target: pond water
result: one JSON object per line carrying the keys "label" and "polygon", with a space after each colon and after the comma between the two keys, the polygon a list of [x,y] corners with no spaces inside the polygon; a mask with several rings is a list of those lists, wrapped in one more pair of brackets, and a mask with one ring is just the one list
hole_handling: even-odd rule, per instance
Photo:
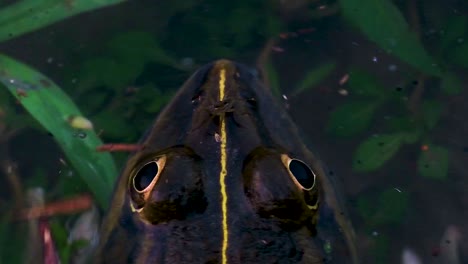
{"label": "pond water", "polygon": [[[225,58],[258,68],[277,99],[287,110],[301,131],[303,139],[327,167],[327,173],[335,182],[355,230],[361,263],[438,263],[457,264],[468,263],[468,90],[468,2],[461,0],[401,0],[273,1],[243,0],[226,2],[214,1],[109,1],[98,8],[85,1],[45,1],[40,5],[33,1],[2,1],[0,7],[0,263],[58,263],[43,252],[55,252],[62,263],[84,263],[79,259],[89,251],[74,249],[95,243],[97,227],[117,177],[127,158],[127,152],[112,152],[110,156],[95,158],[95,165],[86,166],[90,150],[84,148],[105,143],[135,144],[176,91],[197,68],[214,60]],[[65,91],[54,100],[55,92],[34,94],[47,89]],[[51,232],[52,243],[43,243],[47,232]],[[79,243],[80,238],[93,242]],[[84,5],[87,12],[77,11]],[[41,98],[33,104],[26,101]],[[93,204],[101,210],[91,210]],[[79,216],[83,223],[77,227]]]}

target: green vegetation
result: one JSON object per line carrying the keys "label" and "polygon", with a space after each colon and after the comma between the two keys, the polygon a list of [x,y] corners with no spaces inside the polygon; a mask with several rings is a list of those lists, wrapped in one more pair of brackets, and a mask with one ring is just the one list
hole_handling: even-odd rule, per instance
{"label": "green vegetation", "polygon": [[124,2],[126,0],[106,0],[102,1],[86,0],[75,1],[71,0],[66,1],[62,0],[44,0],[40,1],[30,0],[20,0],[0,10],[0,42],[8,40],[21,35],[41,28],[75,15],[96,9]]}
{"label": "green vegetation", "polygon": [[[95,150],[102,142],[135,143],[140,136],[182,83],[197,66],[213,59],[222,57],[236,59],[255,58],[267,40],[278,39],[279,32],[287,32],[299,22],[290,19],[286,13],[295,8],[268,1],[246,0],[225,2],[188,0],[184,1],[162,1],[154,5],[155,23],[126,29],[110,29],[90,47],[76,49],[77,44],[69,40],[75,32],[65,32],[58,36],[50,36],[50,43],[60,43],[70,54],[70,62],[53,80],[42,73],[7,54],[0,54],[0,135],[10,135],[12,131],[31,129],[51,134],[64,153],[68,167],[64,168],[58,177],[49,177],[45,168],[34,168],[25,181],[25,187],[51,187],[54,191],[44,195],[47,202],[87,192],[92,193],[96,202],[102,209],[106,208],[120,164],[125,156],[100,153]],[[409,67],[400,87],[389,87],[375,76],[370,68],[353,62],[343,65],[339,56],[321,61],[309,57],[310,66],[296,66],[303,74],[302,79],[292,84],[287,95],[300,96],[338,72],[347,71],[349,80],[341,85],[349,94],[343,103],[332,109],[324,130],[331,138],[343,141],[359,141],[350,164],[356,173],[372,173],[382,169],[405,148],[413,148],[418,175],[434,181],[444,181],[448,176],[450,151],[434,136],[447,110],[447,101],[464,92],[459,72],[468,68],[468,17],[458,15],[425,17],[436,33],[429,46],[424,35],[416,29],[425,26],[409,24],[406,9],[390,0],[339,0],[335,3],[336,11],[321,15],[319,5],[309,4],[294,10],[303,10],[300,22],[308,26],[333,21],[343,22],[346,28],[362,35],[386,53]],[[93,9],[98,16],[107,9],[96,9],[127,1],[118,0],[96,1],[21,0],[0,8],[0,42],[12,41],[16,38]],[[357,204],[358,211],[369,231],[400,224],[411,204],[411,196],[392,189],[387,189],[380,193],[370,193],[359,198]],[[65,223],[72,217],[59,217],[50,222],[60,256],[65,263],[70,257],[75,246],[67,243]],[[5,227],[12,221],[4,214],[0,220],[0,242],[8,247],[0,250],[0,263],[4,259],[12,260],[12,248],[21,248],[24,242],[17,239],[5,243],[14,231]],[[262,64],[266,79],[277,98],[282,96],[282,76],[273,56],[269,56]],[[375,263],[385,263],[389,239],[383,235],[375,238]],[[83,129],[72,126],[69,119],[82,116],[92,122],[94,129]],[[392,111],[381,118],[386,108]],[[428,3],[421,2],[421,10]],[[425,88],[427,82],[435,85]]]}

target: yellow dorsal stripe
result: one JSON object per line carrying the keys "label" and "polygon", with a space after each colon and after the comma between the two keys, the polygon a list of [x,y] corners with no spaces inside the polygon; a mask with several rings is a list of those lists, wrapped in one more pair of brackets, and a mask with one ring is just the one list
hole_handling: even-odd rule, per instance
{"label": "yellow dorsal stripe", "polygon": [[[221,154],[220,161],[220,166],[221,168],[219,178],[221,196],[222,222],[223,239],[222,244],[222,264],[226,264],[227,262],[228,234],[229,235],[227,223],[227,196],[226,189],[225,178],[227,174],[227,158],[226,147],[227,143],[226,126],[226,122],[223,113],[220,117],[220,142],[221,140],[220,149]],[[225,90],[226,75],[226,71],[223,67],[220,71],[219,84],[219,99],[221,102],[224,98]]]}

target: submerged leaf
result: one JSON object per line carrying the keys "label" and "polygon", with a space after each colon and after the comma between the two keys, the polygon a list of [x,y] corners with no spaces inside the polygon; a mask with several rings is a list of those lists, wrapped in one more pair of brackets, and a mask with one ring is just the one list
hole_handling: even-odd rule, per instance
{"label": "submerged leaf", "polygon": [[381,193],[379,197],[379,204],[377,212],[377,215],[373,221],[375,225],[379,225],[398,224],[402,222],[407,211],[408,206],[409,198],[408,192],[400,192],[393,189],[388,189]]}
{"label": "submerged leaf", "polygon": [[451,61],[460,66],[466,68],[468,68],[468,41],[466,41],[461,44],[451,49],[450,56]]}
{"label": "submerged leaf", "polygon": [[386,225],[397,224],[401,223],[407,213],[409,204],[409,193],[397,190],[394,188],[391,189],[379,190],[369,195],[358,198],[357,203],[357,208],[363,220],[369,228],[381,228]]}
{"label": "submerged leaf", "polygon": [[379,104],[375,102],[363,101],[355,101],[342,105],[338,107],[332,112],[330,117],[326,128],[328,133],[337,136],[343,137],[356,135],[361,132],[367,129],[370,125],[373,116],[375,111]]}
{"label": "submerged leaf", "polygon": [[[67,122],[69,118],[75,116],[83,116],[70,98],[54,83],[42,74],[27,66],[3,55],[0,55],[0,81],[20,102],[29,113],[48,131],[52,134],[61,147],[70,162],[87,184],[102,208],[107,206],[117,172],[115,165],[109,153],[99,153],[94,149],[102,143],[94,131],[88,129],[86,132],[78,131]],[[18,92],[20,89],[22,93]]]}
{"label": "submerged leaf", "polygon": [[335,68],[335,63],[331,62],[329,62],[309,71],[304,78],[299,84],[296,89],[292,92],[292,95],[296,95],[316,85],[331,73]]}
{"label": "submerged leaf", "polygon": [[144,62],[141,62],[130,65],[128,63],[109,57],[93,57],[93,58],[85,61],[80,70],[82,76],[78,83],[80,90],[92,89],[98,86],[106,86],[115,90],[123,90],[128,85],[132,83],[135,79],[144,69]]}
{"label": "submerged leaf", "polygon": [[441,33],[442,37],[441,38],[441,48],[445,51],[451,49],[453,45],[458,44],[459,40],[463,38],[467,30],[468,24],[468,17],[461,15],[448,16],[448,20],[444,30]]}
{"label": "submerged leaf", "polygon": [[274,96],[278,97],[281,95],[281,91],[280,86],[279,76],[271,61],[268,61],[265,65],[266,77],[268,81],[269,87]]}
{"label": "submerged leaf", "polygon": [[436,66],[434,59],[425,51],[424,47],[418,40],[415,34],[410,31],[409,27],[402,14],[392,1],[388,0],[340,0],[341,8],[345,17],[361,30],[370,40],[376,43],[388,53],[393,54],[417,69],[427,74],[436,76],[440,76],[441,72],[440,68]]}
{"label": "submerged leaf", "polygon": [[447,149],[443,147],[433,145],[429,145],[429,148],[425,151],[422,152],[419,158],[418,163],[418,169],[420,174],[425,177],[436,179],[444,179],[447,177],[449,162],[449,154]]}
{"label": "submerged leaf", "polygon": [[421,122],[418,122],[413,118],[409,116],[403,117],[394,117],[386,119],[387,126],[388,130],[394,132],[401,133],[403,138],[403,142],[408,144],[412,144],[418,141],[423,133],[424,128]]}
{"label": "submerged leaf", "polygon": [[462,82],[455,74],[451,73],[446,73],[442,78],[441,86],[442,92],[443,92],[448,95],[452,95],[459,94],[462,90],[463,85]]}
{"label": "submerged leaf", "polygon": [[350,92],[358,95],[363,96],[381,97],[385,95],[385,91],[382,86],[378,81],[376,77],[367,72],[363,70],[357,69],[352,69],[349,74],[349,81],[348,83]]}
{"label": "submerged leaf", "polygon": [[[96,115],[91,118],[96,128],[103,131],[103,135],[109,140],[119,140],[122,135],[127,135],[131,133],[133,129],[131,125],[128,125],[128,120],[126,120],[122,113],[118,112],[115,110],[106,110],[100,112]],[[116,118],[117,115],[120,118]]]}
{"label": "submerged leaf", "polygon": [[177,61],[168,54],[160,45],[160,44],[154,36],[148,32],[132,31],[126,32],[117,35],[107,43],[109,53],[120,62],[133,64],[142,65],[150,61],[156,62],[161,64],[178,68]]}
{"label": "submerged leaf", "polygon": [[427,127],[427,128],[431,129],[435,127],[441,116],[443,108],[443,106],[441,102],[434,100],[425,100],[422,105],[423,115],[424,121]]}
{"label": "submerged leaf", "polygon": [[359,172],[367,172],[375,170],[382,166],[384,163],[394,156],[399,149],[404,139],[404,135],[400,133],[393,134],[389,134],[372,136],[361,143],[354,154],[353,169]]}

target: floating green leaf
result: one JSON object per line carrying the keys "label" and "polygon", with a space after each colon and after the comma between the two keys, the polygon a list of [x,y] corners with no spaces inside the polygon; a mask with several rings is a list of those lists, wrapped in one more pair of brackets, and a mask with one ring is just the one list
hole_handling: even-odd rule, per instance
{"label": "floating green leaf", "polygon": [[381,227],[385,225],[401,223],[407,211],[409,202],[409,194],[392,188],[378,193],[359,198],[357,202],[358,209],[362,217],[369,227],[372,228]]}
{"label": "floating green leaf", "polygon": [[392,188],[386,190],[379,195],[378,204],[378,209],[374,221],[373,221],[375,225],[379,225],[398,224],[402,222],[407,211],[409,200],[409,196],[407,192],[398,191]]}
{"label": "floating green leaf", "polygon": [[427,128],[431,129],[435,127],[441,116],[443,108],[443,106],[441,102],[434,100],[425,100],[422,105],[423,115],[424,121],[427,127]]}
{"label": "floating green leaf", "polygon": [[403,143],[409,144],[413,144],[417,142],[421,137],[423,134],[423,130],[419,129],[414,129],[416,130],[413,130],[401,132],[402,136]]}
{"label": "floating green leaf", "polygon": [[415,34],[411,32],[408,25],[399,9],[389,0],[340,0],[341,8],[345,17],[361,30],[370,40],[376,43],[388,53],[393,54],[422,72],[437,76],[441,76],[441,70],[436,66],[434,59],[429,56],[422,45],[418,40]]}
{"label": "floating green leaf", "polygon": [[0,42],[13,38],[49,25],[69,17],[85,12],[111,5],[117,4],[125,0],[103,0],[99,1],[93,0],[68,1],[60,0],[43,0],[39,1],[31,0],[23,0],[21,1],[17,1],[0,10]]}
{"label": "floating green leaf", "polygon": [[399,149],[404,139],[404,135],[400,133],[396,133],[392,134],[388,134],[378,135],[372,136],[361,143],[357,149],[353,159],[353,169],[359,172],[367,172],[375,170],[382,166],[385,162],[394,156]]}
{"label": "floating green leaf", "polygon": [[446,73],[442,78],[441,87],[442,92],[443,92],[448,95],[453,95],[458,94],[462,91],[462,87],[463,85],[460,79],[454,74],[450,73]]}
{"label": "floating green leaf", "polygon": [[373,115],[376,109],[380,104],[376,102],[364,101],[354,101],[342,105],[338,107],[332,112],[330,117],[326,128],[327,132],[333,135],[343,137],[356,135],[361,132],[365,130],[369,127],[372,120]]}
{"label": "floating green leaf", "polygon": [[349,74],[349,79],[348,83],[350,92],[361,96],[382,97],[385,95],[385,90],[382,85],[378,82],[377,78],[369,73],[363,70],[357,69],[352,69]]}
{"label": "floating green leaf", "polygon": [[296,95],[306,90],[315,86],[332,72],[335,68],[335,63],[333,62],[329,62],[309,71],[304,78],[298,85],[292,93],[292,95]]}
{"label": "floating green leaf", "polygon": [[[33,69],[29,67],[3,55],[0,55],[0,80],[34,118],[47,130],[52,134],[61,147],[70,162],[90,188],[101,207],[105,208],[108,203],[117,173],[115,165],[109,153],[99,153],[94,149],[102,143],[94,131],[77,131],[68,124],[67,120],[73,116],[82,116],[82,115],[71,99],[54,83],[49,79]],[[26,94],[19,93],[20,90]]]}
{"label": "floating green leaf", "polygon": [[447,149],[443,147],[433,145],[429,145],[428,150],[421,152],[418,162],[418,171],[422,176],[435,179],[439,179],[443,180],[447,177],[449,162],[449,154]]}

